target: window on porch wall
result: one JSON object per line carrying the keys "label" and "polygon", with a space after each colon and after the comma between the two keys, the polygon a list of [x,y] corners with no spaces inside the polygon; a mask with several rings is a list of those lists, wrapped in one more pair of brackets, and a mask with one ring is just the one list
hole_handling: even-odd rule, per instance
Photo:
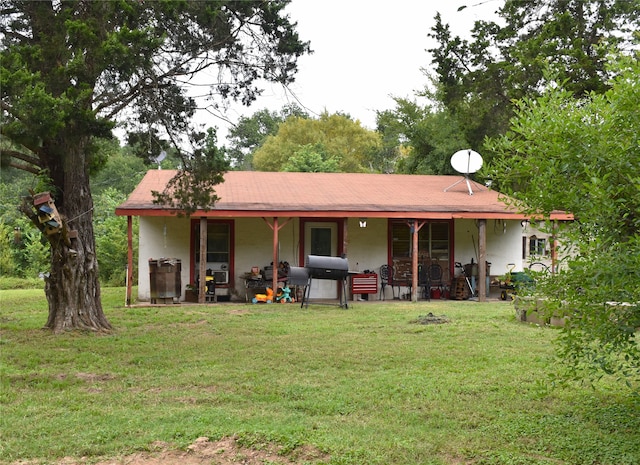
{"label": "window on porch wall", "polygon": [[[207,224],[207,249],[206,260],[207,264],[206,269],[214,272],[217,284],[225,284],[229,281],[231,244],[230,237],[230,224],[221,222],[209,221]],[[195,223],[194,239],[194,252],[193,263],[195,263],[195,275],[198,275],[200,256],[200,228],[198,223]]]}
{"label": "window on porch wall", "polygon": [[529,237],[529,256],[538,257],[548,256],[548,252],[546,249],[546,239],[542,238],[538,238],[538,237],[534,235]]}
{"label": "window on porch wall", "polygon": [[[444,277],[448,277],[449,269],[450,245],[450,224],[447,222],[427,222],[418,233],[418,261],[424,266],[436,261],[442,268]],[[393,264],[399,264],[403,267],[410,266],[411,259],[413,255],[413,241],[410,226],[404,221],[399,221],[391,223],[391,243],[390,247]]]}

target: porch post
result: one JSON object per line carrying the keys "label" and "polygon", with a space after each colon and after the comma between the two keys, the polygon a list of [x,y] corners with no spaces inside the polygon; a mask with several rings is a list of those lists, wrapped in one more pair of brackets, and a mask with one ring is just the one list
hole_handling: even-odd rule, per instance
{"label": "porch post", "polygon": [[274,217],[272,229],[273,229],[273,257],[272,280],[272,287],[274,299],[277,294],[277,286],[279,266],[278,259],[279,258],[278,251],[279,234],[278,217]]}
{"label": "porch post", "polygon": [[479,279],[478,288],[478,294],[479,301],[484,302],[486,301],[486,295],[487,291],[486,284],[486,219],[480,219],[478,223],[479,233],[478,239],[479,243],[479,258],[478,268],[479,266],[478,275]]}
{"label": "porch post", "polygon": [[343,218],[342,227],[342,249],[341,253],[348,257],[348,250],[347,252],[348,246],[348,218]]}
{"label": "porch post", "polygon": [[558,230],[558,222],[554,220],[553,222],[552,231],[553,231],[551,239],[551,274],[558,272],[558,242],[557,238]]}
{"label": "porch post", "polygon": [[126,293],[126,306],[131,306],[132,293],[133,271],[133,247],[132,220],[132,216],[128,215],[127,218],[127,243],[128,247],[127,262],[127,273],[126,280],[127,284]]}
{"label": "porch post", "polygon": [[205,303],[206,283],[206,271],[207,249],[207,218],[203,216],[200,220],[200,236],[199,267],[199,278],[198,299],[198,303]]}
{"label": "porch post", "polygon": [[278,217],[273,217],[273,223],[269,223],[269,221],[263,216],[263,220],[273,231],[273,265],[272,288],[275,298],[277,291],[277,287],[279,263],[278,259],[279,257],[278,251],[279,235],[279,230],[282,228],[292,220],[292,218],[287,218],[280,226],[278,222]]}
{"label": "porch post", "polygon": [[418,274],[418,257],[419,253],[418,246],[418,233],[420,229],[425,225],[425,221],[414,220],[412,225],[409,226],[412,230],[412,238],[413,242],[412,249],[412,283],[411,298],[413,302],[417,302]]}
{"label": "porch post", "polygon": [[[348,218],[344,217],[342,221],[342,252],[338,255],[343,255],[344,257],[348,257],[347,253],[348,235]],[[343,296],[345,304],[349,300],[349,295],[342,296],[343,292],[347,293],[347,290],[349,285],[348,280],[349,280],[349,275],[344,279],[348,281],[343,281],[343,283],[347,285],[342,286],[338,286],[338,296],[339,302],[343,302]],[[353,294],[351,294],[351,298],[353,298]]]}

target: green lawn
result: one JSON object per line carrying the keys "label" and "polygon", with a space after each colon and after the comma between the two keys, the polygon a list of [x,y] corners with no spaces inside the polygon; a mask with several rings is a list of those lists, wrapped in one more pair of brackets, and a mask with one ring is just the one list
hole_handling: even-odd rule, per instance
{"label": "green lawn", "polygon": [[[113,457],[150,448],[153,441],[164,441],[183,449],[199,437],[239,436],[246,444],[276,443],[287,452],[306,445],[327,453],[331,464],[612,464],[640,464],[640,401],[611,381],[603,380],[596,390],[583,386],[551,390],[546,383],[555,363],[552,342],[559,331],[517,322],[510,302],[359,302],[344,310],[336,306],[311,305],[303,310],[296,304],[229,304],[124,308],[124,289],[103,289],[104,310],[115,329],[110,335],[68,334],[55,336],[41,329],[46,320],[47,305],[41,290],[0,290],[1,366],[0,463],[29,459],[52,460],[63,457]],[[416,324],[415,319],[430,312],[449,317],[449,323],[434,325]]]}

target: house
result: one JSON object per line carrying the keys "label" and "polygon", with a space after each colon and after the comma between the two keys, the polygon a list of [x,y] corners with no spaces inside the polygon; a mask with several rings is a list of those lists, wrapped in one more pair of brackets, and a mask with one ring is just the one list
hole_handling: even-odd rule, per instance
{"label": "house", "polygon": [[[139,217],[138,299],[150,300],[149,260],[167,257],[180,260],[181,300],[187,283],[193,285],[204,270],[215,277],[215,291],[218,296],[244,300],[252,296],[245,279],[252,269],[264,269],[281,262],[304,267],[307,255],[347,256],[350,271],[374,271],[378,276],[383,265],[391,265],[391,279],[398,287],[386,286],[381,297],[392,298],[408,292],[414,300],[420,297],[419,274],[423,266],[437,265],[442,271],[442,287],[452,290],[461,269],[454,264],[477,264],[467,269],[474,271],[481,299],[485,297],[487,269],[492,276],[503,275],[511,263],[518,264],[515,271],[522,270],[522,245],[524,216],[505,203],[498,192],[459,176],[400,175],[396,174],[270,172],[232,171],[225,174],[223,183],[215,187],[219,201],[207,211],[198,211],[190,217],[178,216],[175,211],[153,203],[152,191],[162,191],[176,172],[171,170],[150,170],[125,202],[116,209],[116,215],[129,216],[129,238],[133,216]],[[310,295],[314,298],[334,299],[339,297],[340,287],[334,280],[313,280]],[[552,220],[571,220],[571,215],[554,211]],[[276,284],[277,272],[268,277]]]}

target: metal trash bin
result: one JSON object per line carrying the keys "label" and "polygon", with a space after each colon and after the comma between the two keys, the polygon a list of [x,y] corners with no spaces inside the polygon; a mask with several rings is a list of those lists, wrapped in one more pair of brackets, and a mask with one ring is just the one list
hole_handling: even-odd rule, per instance
{"label": "metal trash bin", "polygon": [[174,258],[161,258],[159,259],[149,259],[150,289],[150,299],[152,304],[161,303],[170,303],[179,302],[181,295],[181,260]]}

